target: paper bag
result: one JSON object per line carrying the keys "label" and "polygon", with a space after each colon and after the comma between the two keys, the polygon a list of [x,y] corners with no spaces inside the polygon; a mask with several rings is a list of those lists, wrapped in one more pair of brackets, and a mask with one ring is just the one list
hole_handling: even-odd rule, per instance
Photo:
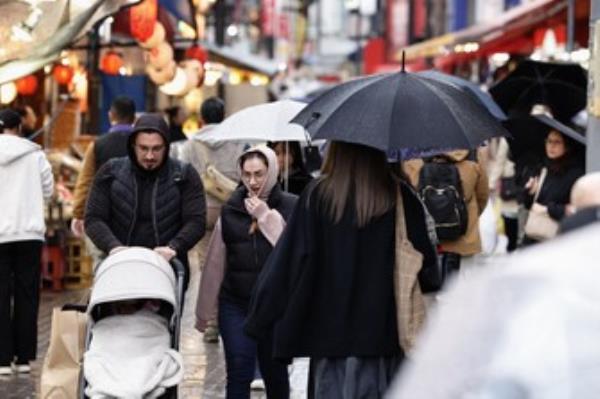
{"label": "paper bag", "polygon": [[42,366],[40,395],[41,399],[78,399],[78,388],[84,350],[87,317],[85,313],[72,310],[63,311],[59,308],[53,308],[52,321],[49,347]]}

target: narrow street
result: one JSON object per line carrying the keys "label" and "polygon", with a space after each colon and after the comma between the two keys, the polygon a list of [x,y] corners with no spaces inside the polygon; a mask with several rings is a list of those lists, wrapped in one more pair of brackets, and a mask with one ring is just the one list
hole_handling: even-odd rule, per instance
{"label": "narrow street", "polygon": [[[205,247],[208,243],[209,233],[190,255],[192,270],[192,278],[186,301],[182,323],[181,351],[185,362],[185,374],[184,381],[180,386],[180,398],[193,398],[216,399],[225,397],[226,376],[222,344],[207,344],[202,341],[202,335],[193,328],[194,320],[194,311],[200,274],[198,272],[200,263],[203,259]],[[0,377],[0,398],[7,399],[25,399],[38,397],[39,379],[44,355],[47,349],[50,332],[50,321],[53,308],[68,303],[78,302],[84,295],[85,291],[66,291],[62,293],[43,292],[42,297],[39,317],[38,346],[38,359],[32,366],[32,375],[14,375],[10,377]],[[290,379],[292,387],[291,399],[299,399],[305,397],[306,378],[309,361],[302,359],[295,362],[290,368],[291,372]],[[252,399],[266,398],[263,391],[253,392]]]}

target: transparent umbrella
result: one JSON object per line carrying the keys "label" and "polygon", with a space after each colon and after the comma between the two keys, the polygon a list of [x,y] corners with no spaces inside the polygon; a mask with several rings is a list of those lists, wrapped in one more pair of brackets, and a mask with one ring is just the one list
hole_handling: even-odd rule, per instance
{"label": "transparent umbrella", "polygon": [[459,279],[441,298],[411,358],[388,393],[388,398],[432,399],[501,399],[586,399],[597,398],[600,391],[600,347],[597,342],[600,329],[600,274],[597,269],[597,238],[600,233],[600,223],[522,251],[518,254],[497,258],[490,267],[485,267],[463,279]]}

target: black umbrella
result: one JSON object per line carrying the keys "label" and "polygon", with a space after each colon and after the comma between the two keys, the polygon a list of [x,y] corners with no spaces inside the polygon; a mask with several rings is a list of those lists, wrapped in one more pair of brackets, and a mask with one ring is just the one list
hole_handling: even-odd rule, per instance
{"label": "black umbrella", "polygon": [[513,159],[519,159],[526,153],[542,158],[545,153],[545,141],[546,137],[551,130],[555,130],[562,134],[576,150],[582,150],[586,144],[586,137],[574,130],[549,116],[543,114],[538,115],[530,115],[514,117],[507,120],[504,124],[512,136],[508,141],[510,146]]}
{"label": "black umbrella", "polygon": [[477,100],[481,102],[496,119],[503,121],[507,119],[506,115],[490,95],[490,94],[484,91],[476,84],[467,80],[458,77],[433,70],[418,72],[419,75],[451,84],[468,92],[474,96]]}
{"label": "black umbrella", "polygon": [[476,147],[489,138],[508,134],[505,130],[486,108],[465,91],[449,84],[423,76],[402,71],[398,73],[375,75],[357,79],[341,84],[322,94],[306,106],[291,122],[304,126],[314,139],[327,139],[343,141],[366,145],[384,151],[410,149],[426,150],[431,149],[468,149]]}
{"label": "black umbrella", "polygon": [[520,63],[516,69],[490,89],[490,93],[502,109],[509,114],[515,113],[528,114],[533,106],[537,104],[544,104],[548,105],[557,119],[565,121],[569,120],[586,105],[587,91],[587,73],[579,64],[571,63],[543,62],[527,60]]}

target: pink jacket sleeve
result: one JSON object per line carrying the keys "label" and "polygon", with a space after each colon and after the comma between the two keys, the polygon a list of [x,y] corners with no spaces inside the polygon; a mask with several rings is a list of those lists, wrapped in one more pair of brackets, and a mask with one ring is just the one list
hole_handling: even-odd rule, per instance
{"label": "pink jacket sleeve", "polygon": [[200,282],[197,302],[196,307],[196,322],[195,326],[198,331],[204,332],[208,322],[217,316],[218,298],[225,271],[226,261],[226,248],[222,236],[221,220],[217,219],[209,244]]}
{"label": "pink jacket sleeve", "polygon": [[286,223],[281,214],[277,210],[271,209],[265,213],[257,220],[258,226],[260,230],[268,241],[269,241],[273,247],[277,242],[286,225]]}

